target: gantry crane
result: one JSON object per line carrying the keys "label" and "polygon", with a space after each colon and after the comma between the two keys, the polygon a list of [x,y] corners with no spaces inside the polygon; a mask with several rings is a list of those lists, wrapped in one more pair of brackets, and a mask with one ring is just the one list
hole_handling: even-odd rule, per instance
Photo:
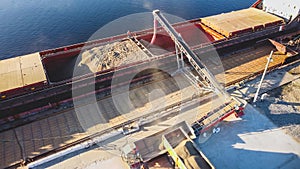
{"label": "gantry crane", "polygon": [[[161,14],[159,10],[153,10],[154,22],[154,33],[153,37],[155,37],[156,31],[156,21],[158,21],[162,27],[168,34],[174,42],[175,44],[177,58],[178,60],[178,50],[186,56],[189,62],[203,80],[202,85],[202,87],[211,89],[218,96],[226,102],[221,107],[217,107],[213,110],[201,118],[196,121],[192,126],[194,130],[196,135],[201,135],[204,137],[208,137],[207,134],[212,134],[207,132],[211,129],[218,123],[233,113],[237,116],[243,115],[243,105],[238,101],[229,95],[229,93],[220,85],[216,79],[197,55],[191,50],[189,46],[180,35],[172,26],[165,17]],[[183,63],[182,55],[181,60]]]}

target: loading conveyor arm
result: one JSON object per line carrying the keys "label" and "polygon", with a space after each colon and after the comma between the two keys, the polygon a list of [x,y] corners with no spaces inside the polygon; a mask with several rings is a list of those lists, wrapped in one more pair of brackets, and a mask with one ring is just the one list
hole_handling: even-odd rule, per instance
{"label": "loading conveyor arm", "polygon": [[229,95],[217,81],[215,78],[206,67],[204,64],[193,51],[189,48],[188,44],[184,41],[180,35],[160,12],[159,10],[154,10],[153,13],[154,19],[157,20],[166,31],[174,42],[177,47],[184,53],[190,63],[200,76],[205,80],[207,87],[209,87],[220,97],[224,97],[225,99],[229,97]]}

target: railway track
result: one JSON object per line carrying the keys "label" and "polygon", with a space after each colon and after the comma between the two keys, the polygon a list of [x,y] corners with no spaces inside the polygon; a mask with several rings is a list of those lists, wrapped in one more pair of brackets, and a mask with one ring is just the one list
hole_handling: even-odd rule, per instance
{"label": "railway track", "polygon": [[[6,134],[12,132],[16,130],[19,136],[19,141],[25,144],[23,148],[25,153],[26,151],[29,156],[34,156],[35,153],[39,154],[42,152],[47,154],[48,150],[52,153],[58,151],[56,150],[51,151],[53,147],[61,147],[60,144],[64,145],[65,144],[62,148],[65,148],[74,145],[74,140],[76,144],[79,143],[77,140],[84,137],[89,135],[87,134],[79,134],[82,130],[76,114],[74,111],[65,110],[65,111],[50,117],[19,127],[15,129],[6,131],[1,133],[1,139],[6,141],[1,148],[4,148],[8,146],[14,148],[11,152],[14,154],[19,154],[20,150],[15,146],[9,146],[16,143],[16,139],[6,138],[12,134]],[[126,123],[130,123],[133,119],[129,121],[125,118],[123,118],[124,123],[120,123],[115,117],[121,115],[116,112],[117,110],[113,109],[113,101],[107,97],[102,99],[100,104],[104,111],[105,110],[107,115],[111,116],[111,124],[107,126],[106,132],[119,127]],[[159,86],[171,86],[172,83],[163,82]],[[19,156],[10,156],[6,150],[6,158],[14,158]],[[34,135],[25,138],[25,133],[31,133]],[[153,88],[154,90],[158,86],[154,85]],[[89,138],[89,137],[80,140],[83,141]],[[169,91],[175,90],[174,87],[173,89],[169,89]],[[50,128],[45,128],[47,126]],[[57,148],[60,150],[61,148]],[[78,133],[74,134],[71,133]]]}

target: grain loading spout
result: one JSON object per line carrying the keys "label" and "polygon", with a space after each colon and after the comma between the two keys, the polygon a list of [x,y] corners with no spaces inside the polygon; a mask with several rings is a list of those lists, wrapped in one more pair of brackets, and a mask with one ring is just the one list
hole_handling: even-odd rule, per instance
{"label": "grain loading spout", "polygon": [[[225,101],[229,98],[229,95],[224,89],[217,81],[207,68],[204,63],[200,60],[198,56],[192,51],[188,45],[180,35],[160,12],[159,10],[154,10],[153,12],[154,20],[155,20],[159,22],[161,25],[166,31],[174,42],[176,46],[188,59],[190,63],[200,76],[203,78],[205,87],[209,88],[216,93],[219,97],[224,98]],[[156,24],[154,24],[154,32],[153,37],[155,37],[156,31]],[[151,40],[153,41],[156,39],[154,38]],[[156,23],[155,21],[153,22]]]}
{"label": "grain loading spout", "polygon": [[202,134],[206,137],[207,133],[205,132],[213,132],[209,129],[212,128],[221,121],[230,115],[235,113],[236,117],[243,115],[243,108],[241,103],[232,97],[227,92],[218,82],[214,76],[207,68],[201,59],[192,51],[188,45],[180,35],[160,12],[159,10],[153,10],[154,21],[154,29],[153,40],[155,40],[156,27],[157,27],[156,21],[158,21],[174,42],[176,47],[181,52],[187,57],[190,63],[199,75],[204,81],[202,84],[204,88],[209,88],[215,93],[216,93],[218,97],[226,102],[219,107],[215,108],[201,119],[196,121],[192,126],[195,131],[195,134],[198,136]]}

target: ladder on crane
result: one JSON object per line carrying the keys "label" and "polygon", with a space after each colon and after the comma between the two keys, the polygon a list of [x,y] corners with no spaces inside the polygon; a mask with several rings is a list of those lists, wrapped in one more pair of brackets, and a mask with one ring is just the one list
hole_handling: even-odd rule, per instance
{"label": "ladder on crane", "polygon": [[[194,52],[190,49],[188,45],[176,30],[172,26],[165,17],[161,14],[159,10],[153,10],[154,22],[154,33],[153,37],[155,37],[156,29],[156,22],[157,20],[160,24],[169,35],[174,42],[176,51],[177,59],[179,58],[178,54],[178,50],[184,54],[187,58],[189,62],[199,75],[204,81],[200,83],[203,85],[202,87],[210,89],[220,97],[220,98],[226,102],[222,106],[215,109],[210,112],[202,118],[196,121],[192,126],[196,135],[198,136],[202,134],[206,135],[205,133],[211,128],[224,119],[233,113],[237,116],[243,115],[243,109],[242,104],[232,97],[227,92],[218,82],[215,78],[210,72],[205,65]],[[182,55],[181,56],[180,61],[183,62]]]}

